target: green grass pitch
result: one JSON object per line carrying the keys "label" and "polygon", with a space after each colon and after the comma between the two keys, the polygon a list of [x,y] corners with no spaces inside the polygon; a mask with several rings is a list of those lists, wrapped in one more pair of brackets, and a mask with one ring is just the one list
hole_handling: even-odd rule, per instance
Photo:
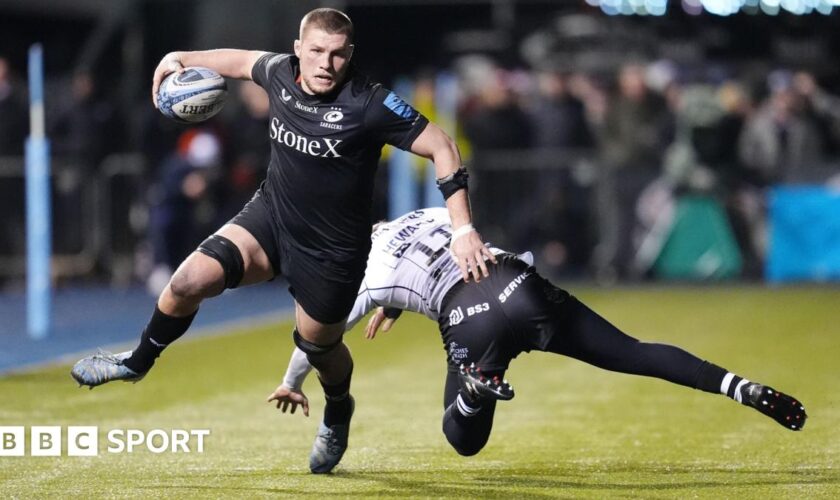
{"label": "green grass pitch", "polygon": [[[514,361],[507,377],[518,391],[514,401],[500,404],[489,444],[477,457],[463,458],[450,449],[440,430],[445,357],[435,324],[417,315],[403,315],[393,331],[372,341],[363,340],[360,327],[346,337],[356,359],[353,388],[357,402],[348,451],[334,475],[312,476],[306,459],[322,412],[323,396],[313,375],[304,388],[312,402],[312,417],[283,414],[263,401],[281,379],[292,346],[289,322],[222,336],[183,339],[167,351],[147,378],[137,385],[116,383],[90,391],[76,388],[65,365],[0,378],[0,425],[26,425],[27,437],[31,425],[56,425],[65,426],[96,425],[100,433],[100,454],[95,457],[29,457],[0,457],[0,492],[3,497],[259,498],[277,496],[299,497],[622,498],[840,498],[840,397],[840,290],[829,288],[678,287],[605,290],[572,288],[583,301],[629,333],[641,339],[675,344],[747,377],[795,395],[803,400],[811,418],[803,432],[789,432],[769,419],[730,400],[655,380],[606,372],[571,359],[540,353],[524,354]],[[107,454],[105,434],[109,429],[211,429],[203,453],[152,453],[143,448],[130,454]]]}

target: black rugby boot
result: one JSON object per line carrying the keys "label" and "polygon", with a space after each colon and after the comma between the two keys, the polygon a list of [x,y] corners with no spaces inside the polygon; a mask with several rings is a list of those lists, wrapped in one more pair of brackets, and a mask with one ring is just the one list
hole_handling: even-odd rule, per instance
{"label": "black rugby boot", "polygon": [[741,389],[741,400],[742,404],[753,407],[763,414],[773,419],[786,428],[796,431],[801,430],[805,424],[807,417],[804,407],[798,400],[773,388],[756,383],[747,383]]}
{"label": "black rugby boot", "polygon": [[481,374],[480,368],[476,368],[473,362],[468,368],[462,363],[459,368],[458,379],[462,396],[472,405],[480,406],[483,400],[511,400],[515,395],[512,387],[506,380],[502,380],[497,376],[488,378]]}

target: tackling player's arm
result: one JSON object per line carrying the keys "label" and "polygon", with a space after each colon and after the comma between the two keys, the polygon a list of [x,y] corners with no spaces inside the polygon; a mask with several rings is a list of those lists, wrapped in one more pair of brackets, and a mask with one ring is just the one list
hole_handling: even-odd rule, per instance
{"label": "tackling player's arm", "polygon": [[[485,277],[489,276],[485,262],[485,258],[495,263],[496,259],[483,243],[481,237],[472,227],[468,190],[462,187],[447,197],[446,202],[454,232],[450,248],[460,269],[465,281],[469,281],[469,274],[471,270],[477,282],[480,280],[479,268]],[[435,166],[436,177],[441,180],[457,175],[461,165],[461,158],[456,144],[446,133],[433,123],[429,123],[411,145],[411,152],[432,160]]]}
{"label": "tackling player's arm", "polygon": [[276,401],[276,407],[285,413],[291,407],[291,414],[295,413],[297,406],[300,405],[305,416],[309,417],[309,406],[308,399],[302,391],[302,384],[312,368],[308,361],[305,353],[296,347],[290,359],[286,374],[285,373],[283,382],[267,397],[267,402]]}
{"label": "tackling player's arm", "polygon": [[224,77],[246,80],[252,80],[252,70],[255,64],[266,52],[234,49],[216,49],[204,51],[186,51],[170,52],[160,61],[153,75],[152,96],[156,108],[157,106],[157,95],[159,87],[164,78],[171,73],[183,71],[185,67],[205,67],[215,71]]}
{"label": "tackling player's arm", "polygon": [[382,332],[388,332],[402,313],[401,309],[395,308],[377,307],[366,326],[365,333],[366,339],[374,339],[381,326]]}
{"label": "tackling player's arm", "polygon": [[[267,398],[267,402],[276,402],[276,407],[285,413],[291,407],[291,413],[295,412],[297,405],[301,405],[304,415],[309,416],[309,408],[308,399],[302,391],[302,386],[306,378],[312,369],[305,353],[296,347],[290,358],[288,366],[282,382]],[[375,306],[363,282],[361,290],[346,323],[346,331],[348,331]]]}

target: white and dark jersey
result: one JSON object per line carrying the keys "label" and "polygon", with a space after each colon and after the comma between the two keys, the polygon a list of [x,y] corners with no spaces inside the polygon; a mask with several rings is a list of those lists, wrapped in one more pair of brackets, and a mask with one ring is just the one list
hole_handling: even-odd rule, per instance
{"label": "white and dark jersey", "polygon": [[[447,208],[425,208],[412,212],[378,227],[371,237],[372,243],[364,279],[352,311],[348,319],[347,330],[351,328],[372,309],[382,306],[420,313],[437,322],[444,296],[457,283],[463,280],[462,273],[449,252],[452,229]],[[534,258],[527,252],[519,257],[531,265]],[[505,251],[491,247],[491,251],[497,255]]]}
{"label": "white and dark jersey", "polygon": [[338,261],[357,260],[366,253],[370,243],[371,208],[374,177],[383,145],[390,144],[407,151],[429,121],[394,93],[349,67],[345,82],[329,96],[307,95],[299,85],[299,60],[295,55],[267,53],[252,68],[252,79],[267,91],[270,104],[269,136],[271,140],[271,158],[263,191],[282,230],[298,248],[314,256]]}
{"label": "white and dark jersey", "polygon": [[378,227],[371,237],[372,243],[364,279],[348,321],[348,330],[369,311],[378,306],[394,307],[403,310],[421,313],[436,321],[440,303],[447,290],[455,283],[463,279],[459,269],[450,255],[449,248],[452,231],[449,214],[446,208],[427,208],[414,211]]}

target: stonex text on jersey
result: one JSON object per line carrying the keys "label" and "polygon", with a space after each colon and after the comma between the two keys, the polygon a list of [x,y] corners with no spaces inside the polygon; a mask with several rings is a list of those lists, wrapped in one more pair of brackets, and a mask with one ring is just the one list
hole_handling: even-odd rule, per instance
{"label": "stonex text on jersey", "polygon": [[265,181],[260,192],[275,217],[285,240],[305,253],[342,264],[354,261],[361,267],[370,247],[370,231],[373,186],[383,146],[389,144],[407,151],[428,124],[428,120],[389,90],[350,66],[342,83],[328,95],[308,95],[299,84],[299,61],[294,55],[268,53],[258,59],[252,70],[252,80],[268,94],[270,115],[265,132],[271,144],[271,154]]}
{"label": "stonex text on jersey", "polygon": [[325,138],[321,139],[306,137],[285,128],[285,124],[281,122],[277,117],[271,118],[269,137],[280,144],[311,156],[326,158],[338,158],[342,156],[336,149],[343,140]]}

